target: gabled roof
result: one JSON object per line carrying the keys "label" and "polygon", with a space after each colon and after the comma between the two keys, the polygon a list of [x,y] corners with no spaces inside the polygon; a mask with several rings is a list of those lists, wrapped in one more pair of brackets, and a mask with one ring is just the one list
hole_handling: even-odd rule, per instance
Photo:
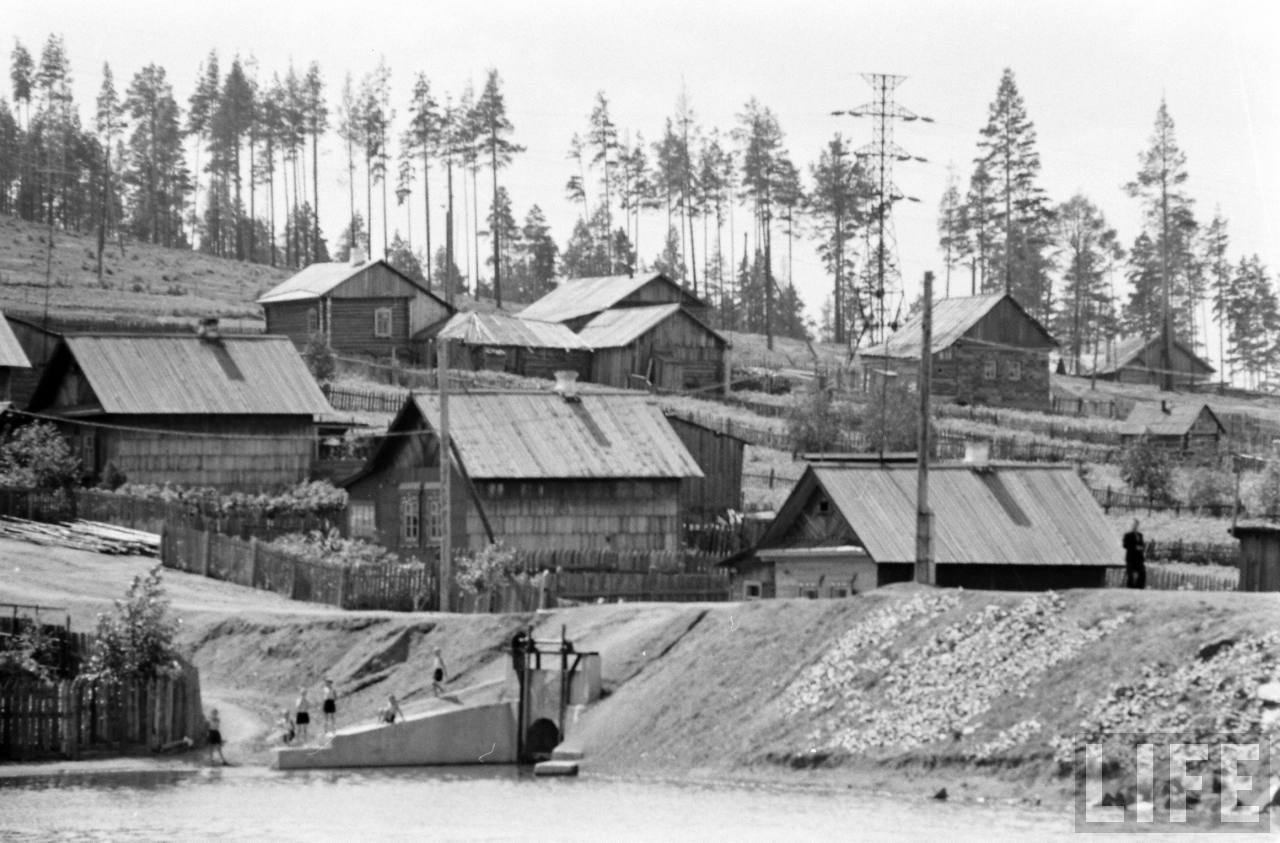
{"label": "gabled roof", "polygon": [[647,274],[606,276],[563,280],[556,288],[525,308],[520,314],[524,318],[561,322],[601,312],[610,308],[645,285],[656,280],[671,286],[679,295],[679,301],[700,306],[706,305],[661,272]]}
{"label": "gabled roof", "polygon": [[1207,413],[1221,433],[1225,433],[1225,427],[1207,403],[1202,401],[1181,401],[1177,403],[1170,401],[1153,402],[1148,401],[1136,403],[1121,427],[1120,432],[1125,435],[1185,436],[1203,413]]}
{"label": "gabled roof", "polygon": [[[1057,342],[1037,320],[1028,313],[1013,297],[1003,293],[976,296],[947,298],[935,302],[932,309],[932,325],[931,352],[935,353],[951,346],[985,317],[1006,297],[1045,338],[1047,346],[1058,346]],[[861,350],[860,355],[867,356],[919,360],[923,341],[923,314],[917,314],[885,342]]]}
{"label": "gabled roof", "polygon": [[80,369],[104,413],[119,414],[241,415],[320,415],[334,412],[289,338],[274,336],[225,336],[213,341],[193,335],[75,335],[62,338],[34,393],[29,409],[37,411],[51,407],[59,386],[73,361]]}
{"label": "gabled roof", "polygon": [[[572,402],[553,392],[518,391],[451,394],[449,398],[450,434],[468,474],[476,480],[533,479],[668,479],[703,476],[701,470],[663,415],[661,409],[643,394],[610,392],[581,394]],[[390,430],[412,429],[424,419],[429,427],[439,430],[439,394],[420,392],[411,395]],[[377,463],[383,450],[394,441],[392,436],[372,459],[363,476]]]}
{"label": "gabled roof", "polygon": [[30,362],[6,318],[0,313],[0,367],[30,368]]}
{"label": "gabled roof", "polygon": [[377,264],[381,264],[400,277],[407,283],[427,295],[433,295],[421,285],[410,278],[383,259],[355,264],[348,262],[325,262],[313,263],[259,297],[255,303],[266,304],[317,299],[331,292],[347,280]]}
{"label": "gabled roof", "polygon": [[[1099,348],[1097,375],[1114,374],[1121,369],[1133,367],[1149,368],[1143,358],[1149,349],[1158,354],[1161,337],[1156,336],[1148,338],[1141,335],[1134,335],[1118,339],[1109,354],[1105,345]],[[1198,356],[1186,345],[1175,339],[1172,344],[1174,348],[1187,356],[1193,366],[1206,374],[1211,374],[1217,370],[1203,359]],[[1086,373],[1091,371],[1093,359],[1093,348],[1082,351],[1081,359],[1081,372]]]}
{"label": "gabled roof", "polygon": [[[982,468],[957,464],[930,466],[929,502],[934,514],[932,527],[934,555],[937,564],[1122,565],[1120,542],[1091,494],[1072,466],[992,464]],[[774,547],[797,518],[814,487],[820,487],[877,564],[915,561],[917,467],[905,465],[810,465],[761,541],[760,547]]]}
{"label": "gabled roof", "polygon": [[590,350],[591,346],[562,323],[540,321],[499,313],[460,312],[454,315],[438,333],[436,338],[455,340],[471,346],[512,346],[532,348],[548,348],[568,350]]}
{"label": "gabled roof", "polygon": [[[596,349],[625,347],[659,324],[682,310],[682,305],[678,303],[660,305],[606,309],[583,326],[578,335],[591,347]],[[727,339],[685,311],[685,315],[727,346]]]}

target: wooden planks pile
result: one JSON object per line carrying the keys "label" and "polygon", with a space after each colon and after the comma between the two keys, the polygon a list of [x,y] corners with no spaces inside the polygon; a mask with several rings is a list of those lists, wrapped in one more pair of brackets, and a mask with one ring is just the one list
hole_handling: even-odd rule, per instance
{"label": "wooden planks pile", "polygon": [[115,555],[159,556],[160,535],[93,521],[80,521],[50,524],[9,517],[0,517],[0,538],[8,538],[48,546],[57,546]]}

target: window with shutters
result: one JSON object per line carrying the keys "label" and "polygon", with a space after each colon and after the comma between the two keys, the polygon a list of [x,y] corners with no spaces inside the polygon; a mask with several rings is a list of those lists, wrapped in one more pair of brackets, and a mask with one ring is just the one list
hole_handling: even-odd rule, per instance
{"label": "window with shutters", "polygon": [[443,522],[441,508],[441,496],[439,487],[426,488],[423,493],[423,510],[425,519],[424,532],[429,544],[439,544],[442,536]]}
{"label": "window with shutters", "polygon": [[392,308],[377,308],[374,313],[374,333],[375,337],[388,338],[392,336]]}
{"label": "window with shutters", "polygon": [[416,546],[420,543],[421,529],[421,495],[415,490],[413,491],[402,491],[400,498],[400,537],[402,546]]}

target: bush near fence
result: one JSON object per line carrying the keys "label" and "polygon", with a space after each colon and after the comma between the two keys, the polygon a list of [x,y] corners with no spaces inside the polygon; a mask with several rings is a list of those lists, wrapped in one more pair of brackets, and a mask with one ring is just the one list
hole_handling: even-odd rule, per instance
{"label": "bush near fence", "polygon": [[179,676],[119,683],[80,677],[47,683],[25,678],[0,680],[0,759],[29,760],[51,757],[76,758],[83,755],[161,749],[189,738],[193,745],[203,744],[207,735],[197,670],[183,661]]}
{"label": "bush near fence", "polygon": [[990,442],[990,459],[1024,462],[1078,462],[1111,463],[1116,461],[1120,452],[1118,448],[1102,445],[1079,442],[1045,442],[1021,439],[1015,436],[993,435],[984,433],[971,435],[960,431],[939,429],[935,433],[937,459],[963,459],[967,442],[976,439]]}
{"label": "bush near fence", "polygon": [[74,492],[74,517],[159,533],[165,525],[184,525],[246,539],[255,537],[266,542],[289,534],[336,529],[345,536],[347,527],[346,518],[340,513],[285,513],[269,514],[263,511],[245,510],[228,514],[191,502],[179,503],[140,498],[92,489],[79,489]]}

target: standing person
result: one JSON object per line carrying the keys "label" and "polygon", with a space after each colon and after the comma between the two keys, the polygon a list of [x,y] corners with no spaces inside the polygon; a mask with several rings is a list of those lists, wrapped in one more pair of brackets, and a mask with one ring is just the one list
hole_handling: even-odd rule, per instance
{"label": "standing person", "polygon": [[217,709],[213,707],[207,719],[207,742],[209,749],[209,763],[213,765],[213,755],[215,750],[223,766],[227,766],[227,762],[223,753],[223,740],[220,730],[220,717]]}
{"label": "standing person", "polygon": [[1130,531],[1124,535],[1122,543],[1125,552],[1126,574],[1126,587],[1133,589],[1145,589],[1145,557],[1146,543],[1143,535],[1139,530],[1139,520],[1134,518]]}
{"label": "standing person", "polygon": [[523,628],[516,632],[511,641],[511,650],[512,666],[517,678],[519,687],[523,688],[524,677],[526,662],[526,653],[529,637]]}
{"label": "standing person", "polygon": [[382,723],[387,724],[393,724],[398,716],[403,722],[404,716],[394,694],[388,694],[387,703],[379,712],[379,718]]}
{"label": "standing person", "polygon": [[309,722],[309,701],[306,688],[301,686],[295,706],[295,721],[297,728],[297,734],[299,741],[304,743],[308,740]]}
{"label": "standing person", "polygon": [[433,671],[433,689],[436,696],[440,696],[444,690],[443,685],[446,675],[446,669],[440,647],[434,648]]}
{"label": "standing person", "polygon": [[336,703],[337,695],[331,679],[326,677],[324,683],[322,709],[324,720],[324,729],[326,733],[331,733],[335,731],[336,717]]}
{"label": "standing person", "polygon": [[290,744],[293,740],[295,736],[295,728],[294,721],[287,709],[281,709],[280,713],[279,724],[281,731],[281,739],[284,744]]}

